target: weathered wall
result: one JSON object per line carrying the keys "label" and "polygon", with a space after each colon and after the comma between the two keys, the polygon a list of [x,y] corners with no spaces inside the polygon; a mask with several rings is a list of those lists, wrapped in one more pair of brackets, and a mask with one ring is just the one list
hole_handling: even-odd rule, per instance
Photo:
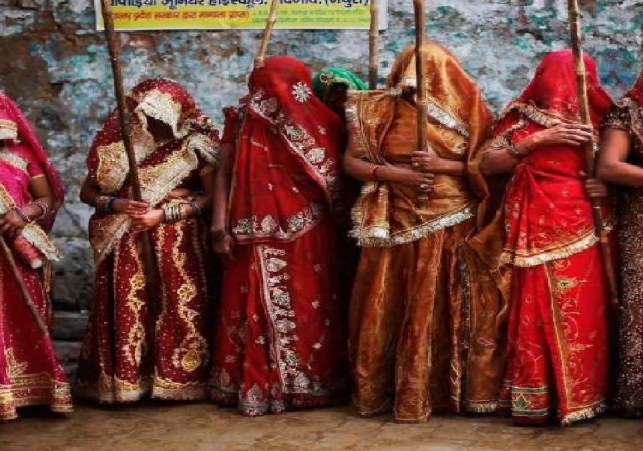
{"label": "weathered wall", "polygon": [[[67,202],[54,230],[55,238],[67,257],[56,266],[55,301],[58,309],[75,310],[86,308],[91,295],[92,261],[86,242],[86,225],[90,210],[78,202],[79,186],[84,174],[84,156],[92,136],[113,105],[110,72],[102,35],[94,31],[94,12],[91,0],[0,0],[0,87],[21,104],[46,144],[66,183]],[[561,0],[433,0],[429,2],[429,23],[431,37],[445,44],[459,56],[470,73],[479,81],[493,107],[498,110],[521,90],[540,57],[549,50],[565,47],[567,38],[565,1]],[[244,93],[244,84],[260,32],[255,31],[224,31],[220,32],[155,32],[122,34],[124,73],[129,87],[147,77],[164,76],[181,81],[194,95],[203,109],[217,121],[221,119],[221,108],[233,102]],[[634,80],[639,69],[643,39],[643,0],[584,0],[587,49],[598,60],[602,80],[616,97]],[[317,69],[328,64],[344,66],[366,76],[367,31],[281,31],[274,32],[270,53],[296,56]],[[381,37],[380,73],[383,78],[397,52],[412,41],[413,32],[412,1],[389,0],[389,28]]]}

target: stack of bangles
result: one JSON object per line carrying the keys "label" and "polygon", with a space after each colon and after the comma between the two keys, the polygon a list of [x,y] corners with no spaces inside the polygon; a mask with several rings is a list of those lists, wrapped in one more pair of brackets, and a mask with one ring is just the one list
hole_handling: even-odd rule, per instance
{"label": "stack of bangles", "polygon": [[189,205],[194,211],[194,216],[201,216],[203,211],[193,199],[187,202],[183,202],[179,204],[167,205],[163,207],[164,217],[164,223],[174,223],[188,218],[188,213],[183,207],[183,205]]}
{"label": "stack of bangles", "polygon": [[114,213],[112,206],[113,203],[117,198],[113,196],[98,196],[96,203],[96,209],[99,214],[110,214]]}
{"label": "stack of bangles", "polygon": [[372,181],[379,181],[379,179],[377,176],[377,171],[380,167],[380,165],[373,164],[369,171],[369,179]]}

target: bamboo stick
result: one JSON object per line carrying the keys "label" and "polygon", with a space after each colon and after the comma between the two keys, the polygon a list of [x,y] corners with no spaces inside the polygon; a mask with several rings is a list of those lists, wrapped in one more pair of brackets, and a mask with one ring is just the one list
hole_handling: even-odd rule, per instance
{"label": "bamboo stick", "polygon": [[[582,124],[592,125],[587,90],[587,77],[582,46],[582,35],[580,23],[580,12],[577,0],[568,0],[568,9],[570,28],[571,45],[574,58],[577,82],[578,100]],[[619,305],[618,287],[613,266],[613,262],[608,233],[603,228],[603,221],[601,209],[601,203],[600,199],[592,198],[592,207],[595,235],[600,238],[601,253],[609,288],[610,301],[614,307]],[[594,142],[590,141],[584,145],[584,149],[588,176],[593,178],[596,174],[596,168]]]}
{"label": "bamboo stick", "polygon": [[[110,59],[113,76],[114,89],[120,120],[121,133],[129,165],[129,179],[132,189],[132,198],[137,201],[143,201],[139,173],[134,150],[131,139],[130,116],[127,106],[121,67],[119,59],[119,45],[114,27],[113,14],[110,0],[102,0],[102,10],[105,27],[105,33]],[[156,261],[149,233],[144,231],[138,234],[142,248],[146,281],[146,289],[155,309],[159,307],[156,301],[160,301],[156,296]]]}
{"label": "bamboo stick", "polygon": [[[417,113],[416,132],[417,137],[416,150],[419,152],[430,152],[427,141],[428,132],[427,127],[428,123],[427,108],[426,75],[426,59],[424,53],[424,46],[426,27],[426,23],[425,19],[426,13],[425,0],[414,0],[415,34],[415,42],[416,82],[417,86],[416,97],[416,109]],[[427,204],[429,197],[428,193],[421,192],[418,196],[418,201],[422,204]]]}
{"label": "bamboo stick", "polygon": [[378,48],[379,40],[379,5],[378,0],[371,0],[370,9],[370,19],[369,42],[369,89],[373,90],[377,89],[378,76],[379,46]]}
{"label": "bamboo stick", "polygon": [[17,285],[24,303],[34,319],[38,328],[42,335],[48,335],[48,329],[37,309],[27,289],[13,255],[12,251],[7,244],[4,236],[0,235],[0,247],[2,248],[2,252],[8,264],[13,277]]}
{"label": "bamboo stick", "polygon": [[278,8],[281,0],[271,0],[270,10],[260,43],[254,62],[255,67],[261,67],[263,64],[267,50],[268,44],[277,19]]}

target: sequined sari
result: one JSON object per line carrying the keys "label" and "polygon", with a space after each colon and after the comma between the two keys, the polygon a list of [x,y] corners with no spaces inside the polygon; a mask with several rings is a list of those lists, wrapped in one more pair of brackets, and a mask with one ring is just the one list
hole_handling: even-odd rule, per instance
{"label": "sequined sari", "polygon": [[[499,306],[499,296],[490,276],[465,243],[466,237],[474,230],[477,199],[467,187],[467,174],[461,177],[439,174],[435,178],[435,185],[427,203],[420,202],[414,189],[402,185],[367,181],[353,210],[353,235],[363,249],[351,301],[350,324],[350,351],[355,388],[354,401],[360,415],[367,416],[393,411],[396,422],[425,422],[433,411],[462,412],[487,412],[495,410],[500,383],[501,350],[493,327]],[[426,45],[429,102],[428,141],[440,157],[465,163],[472,157],[491,130],[492,117],[475,82],[466,74],[455,57],[436,43]],[[364,160],[381,165],[408,165],[416,145],[416,111],[414,106],[392,90],[350,94],[347,108],[349,144]],[[412,48],[406,48],[393,66],[388,84],[393,88],[414,78],[415,65]]]}
{"label": "sequined sari", "polygon": [[[206,386],[210,365],[210,334],[207,328],[213,306],[213,295],[205,271],[213,269],[206,244],[207,218],[194,217],[173,223],[162,223],[150,230],[158,273],[157,299],[149,299],[139,239],[130,229],[130,218],[124,214],[96,214],[90,219],[89,232],[96,263],[95,295],[87,331],[83,342],[75,391],[79,396],[103,403],[133,402],[145,396],[166,400],[198,400],[206,398]],[[201,192],[201,176],[212,172],[218,152],[218,135],[210,120],[197,109],[191,96],[178,83],[164,79],[152,79],[137,85],[127,97],[128,107],[132,113],[133,136],[144,200],[158,207],[183,201],[171,194],[176,188],[184,188],[194,196]],[[128,198],[131,194],[131,186],[127,180],[128,166],[120,133],[118,113],[113,112],[96,136],[88,157],[88,177],[107,195]],[[146,131],[145,122],[148,116],[161,121],[172,129],[174,139],[157,146]]]}
{"label": "sequined sari", "polygon": [[[49,332],[40,330],[26,305],[5,257],[0,257],[0,422],[18,418],[17,408],[46,404],[55,412],[65,413],[73,410],[69,387],[63,370],[56,358]],[[16,105],[0,91],[0,214],[4,215],[14,207],[20,208],[33,201],[29,188],[33,179],[46,176],[54,194],[55,208],[63,201],[63,188],[58,176],[28,123]],[[20,277],[23,281],[36,310],[46,326],[50,326],[52,318],[51,303],[49,297],[51,274],[49,262],[58,259],[57,251],[47,234],[53,222],[54,214],[42,221],[28,224],[14,240],[7,240],[15,259]]]}
{"label": "sequined sari", "polygon": [[[621,187],[618,205],[620,270],[622,293],[621,301],[623,309],[617,325],[618,333],[618,358],[617,379],[614,408],[626,415],[639,416],[643,415],[643,261],[641,244],[643,240],[643,189],[632,187]],[[627,132],[630,136],[630,152],[628,156],[628,163],[643,167],[643,72],[631,91],[617,103],[603,121],[603,127]]]}
{"label": "sequined sari", "polygon": [[336,266],[336,233],[332,210],[336,202],[339,156],[343,139],[341,119],[312,94],[310,72],[300,61],[284,57],[272,57],[250,75],[250,92],[241,110],[228,109],[223,141],[234,146],[234,165],[229,206],[229,226],[235,239],[235,260],[226,263],[215,341],[212,398],[220,406],[237,406],[241,414],[251,416],[282,412],[288,409],[331,405],[342,401],[345,395],[345,336],[338,290]]}
{"label": "sequined sari", "polygon": [[[606,289],[598,240],[594,234],[590,200],[585,191],[582,174],[587,168],[582,148],[563,145],[553,145],[536,149],[518,162],[505,190],[497,215],[472,243],[495,273],[505,275],[502,287],[508,298],[507,342],[507,364],[500,405],[512,415],[516,424],[535,424],[547,422],[554,415],[563,425],[592,417],[606,409],[608,357],[608,319]],[[493,138],[480,153],[481,159],[486,152],[506,148],[538,132],[564,122],[578,121],[579,114],[573,58],[570,51],[551,52],[539,66],[533,79],[521,96],[506,109],[497,125]],[[611,105],[611,99],[600,86],[593,59],[586,57],[591,115],[595,128]]]}

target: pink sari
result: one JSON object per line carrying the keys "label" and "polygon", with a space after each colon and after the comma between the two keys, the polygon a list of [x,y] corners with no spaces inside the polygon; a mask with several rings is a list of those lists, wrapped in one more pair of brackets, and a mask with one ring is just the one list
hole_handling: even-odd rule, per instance
{"label": "pink sari", "polygon": [[[0,421],[17,419],[17,408],[36,405],[49,405],[52,411],[66,413],[72,410],[69,387],[62,369],[55,356],[50,336],[41,332],[25,304],[6,260],[0,256]],[[0,91],[0,195],[0,216],[17,207],[21,207],[33,201],[29,188],[31,181],[39,177],[47,177],[58,205],[62,202],[62,185],[50,162],[25,119],[13,102]],[[27,225],[16,239],[8,243],[14,252],[21,277],[39,314],[48,326],[51,322],[51,306],[48,294],[50,271],[48,261],[57,259],[57,251],[46,234],[53,223],[53,215],[49,215],[44,221]]]}

